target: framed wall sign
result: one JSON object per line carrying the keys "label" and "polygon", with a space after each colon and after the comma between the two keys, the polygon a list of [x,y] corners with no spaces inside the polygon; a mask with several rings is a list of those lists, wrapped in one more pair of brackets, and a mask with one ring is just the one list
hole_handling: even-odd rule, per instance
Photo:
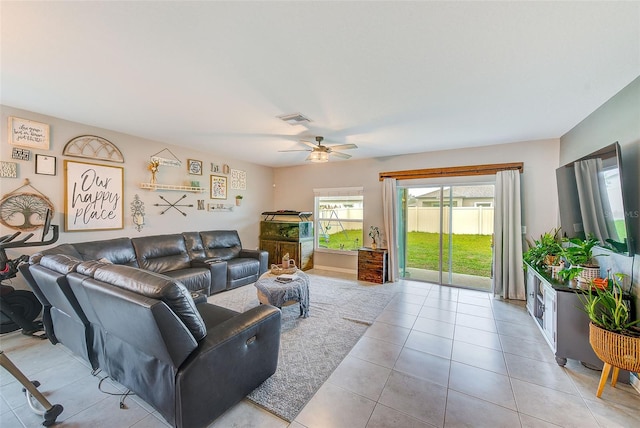
{"label": "framed wall sign", "polygon": [[8,120],[9,144],[18,146],[29,147],[44,150],[49,150],[50,146],[50,139],[49,126],[50,125],[15,117],[9,117]]}
{"label": "framed wall sign", "polygon": [[222,176],[210,175],[210,199],[227,199],[227,177]]}
{"label": "framed wall sign", "polygon": [[39,154],[35,154],[35,173],[45,175],[56,175],[56,157],[47,155]]}
{"label": "framed wall sign", "polygon": [[0,177],[5,178],[17,178],[17,165],[19,165],[15,162],[12,162],[0,161]]}
{"label": "framed wall sign", "polygon": [[202,175],[203,162],[198,160],[191,159],[187,159],[187,167],[189,174],[194,175]]}
{"label": "framed wall sign", "polygon": [[242,170],[231,169],[231,189],[246,190],[246,172]]}
{"label": "framed wall sign", "polygon": [[12,150],[12,157],[13,159],[29,161],[30,159],[30,150],[24,148],[14,147]]}
{"label": "framed wall sign", "polygon": [[65,182],[65,231],[79,231],[121,229],[124,227],[123,222],[124,209],[123,204],[123,186],[124,168],[64,160]]}

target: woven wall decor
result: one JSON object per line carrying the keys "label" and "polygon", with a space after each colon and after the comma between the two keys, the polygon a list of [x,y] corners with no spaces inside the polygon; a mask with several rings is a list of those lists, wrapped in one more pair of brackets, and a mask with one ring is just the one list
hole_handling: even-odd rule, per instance
{"label": "woven wall decor", "polygon": [[83,158],[87,158],[106,161],[123,163],[124,159],[122,154],[118,148],[111,142],[99,136],[88,135],[84,135],[72,139],[64,146],[63,155]]}

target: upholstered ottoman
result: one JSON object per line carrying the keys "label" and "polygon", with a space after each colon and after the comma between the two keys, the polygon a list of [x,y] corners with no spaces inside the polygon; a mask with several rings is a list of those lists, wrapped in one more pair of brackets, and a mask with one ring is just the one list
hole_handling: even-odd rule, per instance
{"label": "upholstered ottoman", "polygon": [[269,304],[281,308],[292,304],[299,303],[300,307],[300,316],[306,319],[309,315],[309,276],[299,269],[293,276],[292,280],[288,282],[279,282],[277,279],[279,275],[273,274],[269,271],[260,276],[254,285],[257,290],[257,297],[261,304]]}

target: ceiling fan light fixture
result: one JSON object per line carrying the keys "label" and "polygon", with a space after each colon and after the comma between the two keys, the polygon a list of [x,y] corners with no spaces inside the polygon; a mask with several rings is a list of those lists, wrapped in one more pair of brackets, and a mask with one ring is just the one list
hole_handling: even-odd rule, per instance
{"label": "ceiling fan light fixture", "polygon": [[328,162],[328,153],[326,152],[314,151],[310,154],[308,159],[312,162],[319,163]]}

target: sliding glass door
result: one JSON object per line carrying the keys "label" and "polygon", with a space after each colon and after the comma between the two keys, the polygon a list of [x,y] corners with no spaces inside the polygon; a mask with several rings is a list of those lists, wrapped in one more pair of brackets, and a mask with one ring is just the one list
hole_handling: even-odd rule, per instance
{"label": "sliding glass door", "polygon": [[399,199],[401,206],[399,220],[399,256],[400,272],[404,278],[432,282],[440,284],[487,290],[491,289],[491,282],[494,188],[494,184],[472,184],[470,185],[447,185],[412,187],[398,187]]}

